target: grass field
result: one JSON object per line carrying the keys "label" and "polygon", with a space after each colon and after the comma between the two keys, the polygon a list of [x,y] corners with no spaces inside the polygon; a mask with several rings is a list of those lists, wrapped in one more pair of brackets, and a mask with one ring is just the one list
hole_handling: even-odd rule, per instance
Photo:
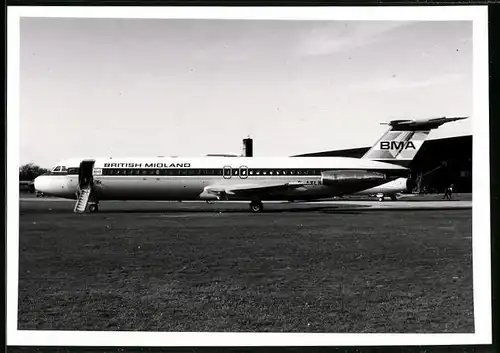
{"label": "grass field", "polygon": [[249,214],[247,205],[227,206],[195,204],[123,203],[101,204],[101,213],[78,215],[72,213],[73,202],[42,202],[20,202],[20,218],[19,329],[110,330],[191,331],[340,332],[474,332],[473,318],[471,226],[472,210],[369,211],[324,207],[282,209],[273,205],[269,213]]}

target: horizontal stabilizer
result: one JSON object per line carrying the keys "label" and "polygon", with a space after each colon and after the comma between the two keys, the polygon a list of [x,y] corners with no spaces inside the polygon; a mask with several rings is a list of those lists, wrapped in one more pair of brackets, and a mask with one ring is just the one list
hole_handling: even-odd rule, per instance
{"label": "horizontal stabilizer", "polygon": [[385,125],[390,125],[392,131],[420,131],[418,130],[426,131],[436,129],[442,125],[451,122],[459,120],[467,119],[469,117],[449,117],[451,118],[444,117],[440,117],[442,118],[437,118],[421,120],[394,120],[387,123],[381,123]]}

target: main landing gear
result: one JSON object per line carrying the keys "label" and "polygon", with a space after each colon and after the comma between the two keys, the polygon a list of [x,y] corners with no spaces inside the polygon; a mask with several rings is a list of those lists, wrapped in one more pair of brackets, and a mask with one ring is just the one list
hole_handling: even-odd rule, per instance
{"label": "main landing gear", "polygon": [[250,210],[255,213],[258,213],[263,211],[263,205],[261,201],[252,201],[249,206],[250,206]]}
{"label": "main landing gear", "polygon": [[90,213],[93,213],[98,212],[99,208],[98,207],[98,203],[93,203],[95,204],[90,204],[88,209]]}
{"label": "main landing gear", "polygon": [[[389,197],[391,201],[398,201],[398,199],[396,195],[390,195]],[[386,196],[384,195],[380,196],[379,195],[378,201],[382,202],[384,201]]]}

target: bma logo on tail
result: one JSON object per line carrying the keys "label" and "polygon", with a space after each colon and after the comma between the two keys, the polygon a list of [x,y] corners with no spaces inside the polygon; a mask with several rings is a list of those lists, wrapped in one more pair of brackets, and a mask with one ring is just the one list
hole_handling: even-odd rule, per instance
{"label": "bma logo on tail", "polygon": [[395,160],[404,160],[411,161],[415,156],[421,147],[425,139],[426,139],[430,131],[399,131],[389,130],[365,155],[363,158],[367,158],[375,160],[382,160],[386,161]]}
{"label": "bma logo on tail", "polygon": [[380,149],[383,150],[396,150],[401,151],[411,149],[415,150],[417,149],[412,141],[408,141],[380,141]]}

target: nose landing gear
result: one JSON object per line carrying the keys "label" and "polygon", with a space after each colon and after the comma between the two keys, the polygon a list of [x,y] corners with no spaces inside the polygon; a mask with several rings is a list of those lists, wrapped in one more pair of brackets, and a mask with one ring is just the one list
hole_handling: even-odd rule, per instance
{"label": "nose landing gear", "polygon": [[99,208],[98,207],[98,203],[93,203],[95,204],[90,204],[88,209],[90,213],[93,213],[98,212]]}

